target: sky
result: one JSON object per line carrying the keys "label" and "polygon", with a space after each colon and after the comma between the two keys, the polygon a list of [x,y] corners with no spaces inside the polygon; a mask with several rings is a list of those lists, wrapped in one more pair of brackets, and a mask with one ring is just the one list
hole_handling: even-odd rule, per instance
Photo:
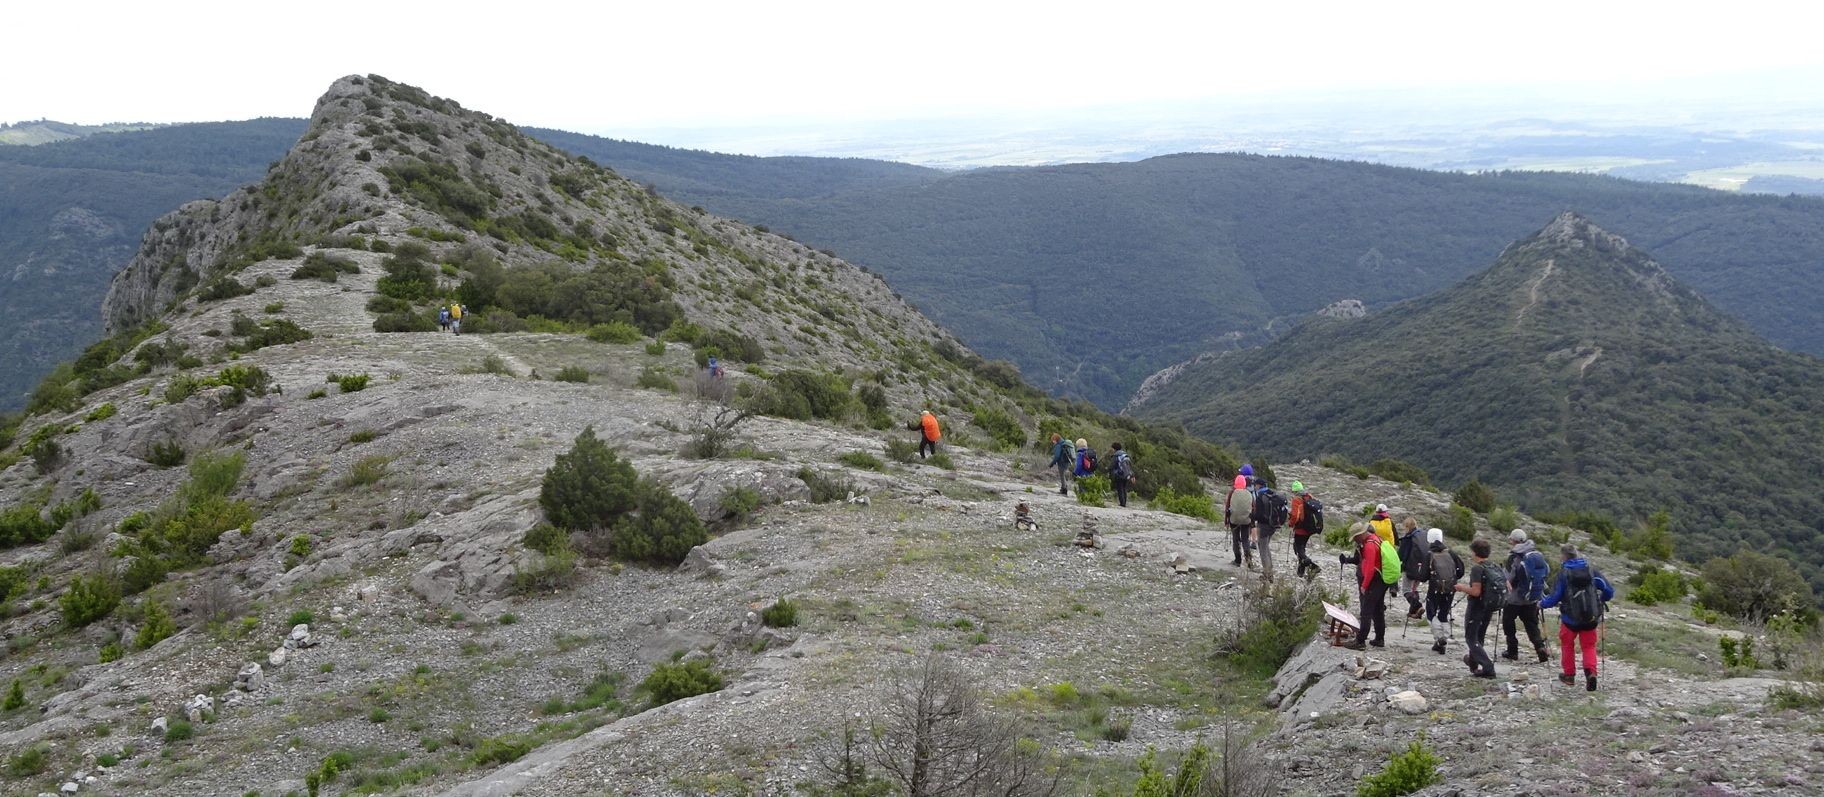
{"label": "sky", "polygon": [[450,3],[320,0],[309,3],[197,2],[28,2],[9,7],[0,40],[0,122],[47,118],[74,123],[203,121],[305,115],[332,80],[349,73],[378,73],[521,124],[607,134],[632,129],[728,127],[1033,113],[1131,103],[1308,93],[1552,90],[1604,86],[1674,85],[1703,78],[1730,91],[1729,75],[1824,67],[1816,37],[1824,6],[1747,0],[1720,5],[1622,1],[1430,2],[1013,2],[930,0],[918,3],[657,1]]}

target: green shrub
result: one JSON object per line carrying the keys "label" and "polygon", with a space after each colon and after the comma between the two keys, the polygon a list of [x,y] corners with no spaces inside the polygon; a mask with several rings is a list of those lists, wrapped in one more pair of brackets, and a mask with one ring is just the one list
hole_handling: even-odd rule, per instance
{"label": "green shrub", "polygon": [[21,779],[36,776],[48,770],[50,765],[48,745],[34,745],[21,751],[8,760],[6,768],[8,775],[16,779]]}
{"label": "green shrub", "polygon": [[430,298],[437,285],[437,271],[428,261],[430,253],[428,248],[414,241],[402,243],[395,248],[393,254],[382,261],[383,276],[376,282],[375,290],[382,295],[409,301],[420,301]]}
{"label": "green shrub", "polygon": [[997,450],[1010,451],[1025,446],[1028,440],[1026,433],[1021,424],[1008,414],[995,408],[977,406],[973,411],[975,425],[987,431],[996,444]]}
{"label": "green shrub", "polygon": [[1789,611],[1801,611],[1813,606],[1813,594],[1810,586],[1799,572],[1785,559],[1750,550],[1742,550],[1728,557],[1713,558],[1704,565],[1702,583],[1695,603],[1699,607],[1750,620],[1763,621]]}
{"label": "green shrub", "polygon": [[[40,475],[48,475],[62,466],[67,461],[67,452],[59,442],[48,435],[35,434],[22,448],[22,452],[32,459],[35,471]],[[43,427],[38,432],[42,432],[51,427]]]}
{"label": "green shrub", "polygon": [[662,369],[652,366],[645,366],[635,380],[635,386],[640,388],[664,390],[670,392],[677,392],[678,386],[672,378]]}
{"label": "green shrub", "polygon": [[667,348],[666,342],[654,339],[645,346],[645,353],[653,357],[661,356],[666,352]]}
{"label": "green shrub", "polygon": [[386,455],[370,455],[357,460],[346,474],[338,481],[337,486],[343,489],[350,489],[372,485],[386,478],[392,458]]}
{"label": "green shrub", "polygon": [[885,454],[889,460],[903,464],[909,464],[917,458],[919,447],[917,443],[902,437],[895,436],[887,439],[884,446]]}
{"label": "green shrub", "polygon": [[94,423],[108,419],[116,415],[118,411],[115,404],[108,402],[97,407],[85,416],[85,422]]}
{"label": "green shrub", "polygon": [[926,461],[930,464],[945,470],[955,470],[955,465],[953,459],[947,451],[938,451],[931,454]]}
{"label": "green shrub", "polygon": [[704,660],[693,660],[675,663],[660,663],[636,688],[635,692],[648,698],[652,706],[662,705],[702,694],[718,691],[724,687],[723,679]]}
{"label": "green shrub", "polygon": [[471,762],[478,766],[487,767],[500,766],[517,760],[532,750],[533,745],[530,741],[514,736],[497,736],[482,740],[475,748],[469,758]]}
{"label": "green shrub", "polygon": [[98,661],[103,664],[112,662],[121,659],[125,654],[124,649],[118,641],[109,641],[100,648],[98,655]]}
{"label": "green shrub", "polygon": [[286,552],[292,557],[299,559],[307,558],[311,554],[313,547],[310,536],[303,534],[293,536]]}
{"label": "green shrub", "polygon": [[1443,762],[1426,748],[1422,733],[1420,738],[1412,743],[1404,750],[1393,755],[1388,764],[1381,772],[1366,777],[1358,786],[1357,793],[1359,797],[1400,797],[1417,791],[1427,786],[1443,782],[1437,767]]}
{"label": "green shrub", "polygon": [[814,503],[827,503],[846,500],[851,494],[857,494],[861,492],[855,483],[847,478],[838,474],[825,473],[806,466],[800,468],[796,475],[810,489],[810,500]]}
{"label": "green shrub", "polygon": [[637,515],[619,524],[611,538],[611,551],[619,558],[662,565],[675,565],[682,562],[691,548],[709,541],[707,530],[692,508],[660,483],[648,479],[639,481],[637,489]]}
{"label": "green shrub", "polygon": [[1212,523],[1221,521],[1221,514],[1217,510],[1211,496],[1201,490],[1195,494],[1181,495],[1169,487],[1158,490],[1151,501],[1154,508],[1182,515],[1199,518]]}
{"label": "green shrub", "polygon": [[267,314],[278,314],[283,312],[285,307],[284,302],[273,302],[263,306],[263,312]]}
{"label": "green shrub", "polygon": [[1453,503],[1450,507],[1448,516],[1440,525],[1448,538],[1465,541],[1474,540],[1476,530],[1474,514],[1468,507]]}
{"label": "green shrub", "polygon": [[1236,625],[1225,629],[1218,640],[1218,651],[1237,671],[1264,678],[1270,678],[1300,646],[1310,639],[1323,612],[1324,595],[1319,590],[1283,583],[1262,591],[1244,593],[1244,605],[1237,615]]}
{"label": "green shrub", "polygon": [[351,259],[344,256],[330,254],[320,251],[315,251],[306,256],[302,265],[293,271],[289,277],[294,280],[315,279],[330,283],[336,282],[340,274],[359,274],[360,267]]}
{"label": "green shrub", "polygon": [[44,518],[43,508],[40,504],[28,502],[13,506],[0,513],[0,549],[43,542],[55,534],[59,527]]}
{"label": "green shrub", "polygon": [[782,598],[761,611],[761,617],[763,624],[768,627],[777,628],[784,628],[796,626],[798,619],[798,607],[796,603],[786,598]]}
{"label": "green shrub", "polygon": [[1487,513],[1495,508],[1495,496],[1492,490],[1478,480],[1473,479],[1455,493],[1453,497],[1453,502],[1458,505],[1465,506],[1478,513]]}
{"label": "green shrub", "polygon": [[719,501],[719,507],[730,522],[736,525],[744,524],[764,501],[763,497],[759,491],[751,487],[739,486],[726,492]]}
{"label": "green shrub", "polygon": [[857,451],[844,453],[838,457],[838,461],[846,465],[864,470],[881,471],[885,468],[885,464],[877,457],[866,452]]}
{"label": "green shrub", "polygon": [[516,566],[510,590],[517,594],[534,594],[555,592],[571,587],[578,580],[577,555],[571,547],[567,536],[562,536],[540,553],[537,561]]}
{"label": "green shrub", "polygon": [[1520,517],[1516,508],[1511,506],[1498,506],[1488,512],[1488,521],[1493,531],[1498,534],[1506,534],[1521,525]]}
{"label": "green shrub", "polygon": [[557,550],[569,547],[569,535],[561,529],[549,524],[538,524],[526,532],[522,539],[522,543],[526,548],[548,555]]}
{"label": "green shrub", "polygon": [[255,289],[232,278],[224,276],[216,279],[199,289],[196,294],[196,299],[200,302],[210,302],[224,300],[251,294]]}
{"label": "green shrub", "polygon": [[585,335],[589,340],[600,343],[615,344],[628,344],[637,342],[644,337],[640,330],[629,323],[616,321],[591,326]]}
{"label": "green shrub", "polygon": [[1737,637],[1723,636],[1718,639],[1720,655],[1726,668],[1761,669],[1761,664],[1754,652],[1754,637],[1750,636]]}
{"label": "green shrub", "polygon": [[590,381],[590,373],[585,367],[573,365],[562,367],[552,378],[555,382],[586,383]]}
{"label": "green shrub", "polygon": [[374,429],[362,429],[351,434],[348,439],[348,443],[352,445],[364,444],[372,441],[377,438],[378,434]]}
{"label": "green shrub", "polygon": [[634,509],[639,499],[638,481],[634,469],[596,436],[592,427],[588,427],[576,438],[570,451],[559,455],[542,479],[540,503],[551,522],[561,528],[576,530],[604,530],[613,528],[626,514]]}
{"label": "green shrub", "polygon": [[376,317],[372,325],[373,331],[381,333],[436,332],[439,328],[436,321],[429,317],[411,312],[395,312],[382,314]]}
{"label": "green shrub", "polygon": [[484,356],[479,366],[479,372],[489,374],[512,377],[516,375],[501,356],[491,354]]}
{"label": "green shrub", "polygon": [[1678,571],[1662,570],[1654,565],[1649,564],[1644,566],[1629,578],[1628,582],[1631,586],[1627,596],[1630,601],[1643,606],[1674,602],[1682,600],[1689,590],[1687,579]]}
{"label": "green shrub", "polygon": [[1626,539],[1625,547],[1628,552],[1647,558],[1665,561],[1673,557],[1673,546],[1670,514],[1663,510],[1652,514],[1644,524]]}
{"label": "green shrub", "polygon": [[410,313],[414,310],[411,302],[384,295],[377,295],[370,298],[366,304],[366,309],[370,312],[377,314]]}
{"label": "green shrub", "polygon": [[340,375],[332,373],[327,376],[326,383],[335,383],[342,393],[350,393],[362,391],[370,384],[371,376],[367,373]]}
{"label": "green shrub", "polygon": [[162,602],[154,599],[147,602],[143,609],[140,628],[134,640],[134,648],[141,650],[145,650],[176,633],[176,625]]}
{"label": "green shrub", "polygon": [[112,578],[100,573],[85,576],[81,574],[73,578],[69,586],[59,600],[60,612],[65,623],[72,627],[82,627],[111,614],[120,602],[120,590]]}
{"label": "green shrub", "polygon": [[1077,499],[1079,503],[1092,506],[1104,506],[1108,497],[1112,494],[1112,485],[1107,477],[1099,475],[1093,475],[1076,479],[1077,493]]}
{"label": "green shrub", "polygon": [[255,323],[243,316],[235,315],[236,326],[232,330],[233,334],[244,339],[227,347],[229,351],[245,353],[272,346],[285,345],[311,339],[314,334],[288,319],[268,319]]}
{"label": "green shrub", "polygon": [[180,719],[174,719],[168,724],[163,740],[168,744],[191,739],[195,733],[193,725],[188,721]]}
{"label": "green shrub", "polygon": [[773,376],[752,401],[751,409],[762,414],[797,420],[822,419],[839,420],[847,414],[853,403],[847,380],[840,375],[795,369],[789,369]]}
{"label": "green shrub", "polygon": [[3,703],[0,703],[0,709],[9,712],[21,709],[25,704],[25,696],[22,683],[19,679],[15,678],[11,683]]}

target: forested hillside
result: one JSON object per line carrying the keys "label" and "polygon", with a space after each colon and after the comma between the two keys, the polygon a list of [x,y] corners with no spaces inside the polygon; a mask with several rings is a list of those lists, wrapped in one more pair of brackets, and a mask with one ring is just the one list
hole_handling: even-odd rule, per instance
{"label": "forested hillside", "polygon": [[1679,554],[1697,560],[1742,548],[1795,555],[1814,566],[1824,565],[1824,502],[1813,485],[1824,464],[1824,360],[1777,349],[1670,277],[1640,249],[1568,213],[1538,234],[1509,248],[1493,267],[1437,294],[1388,307],[1360,320],[1314,319],[1263,348],[1229,354],[1191,367],[1138,409],[1142,417],[1184,421],[1193,432],[1286,459],[1334,453],[1365,462],[1388,456],[1420,464],[1442,483],[1457,485],[1476,477],[1530,512],[1581,511],[1611,514],[1626,527],[1663,508],[1671,512]]}
{"label": "forested hillside", "polygon": [[583,136],[562,136],[551,143],[596,159],[679,199],[779,230],[868,266],[987,356],[1012,359],[1039,385],[1119,407],[1148,374],[1205,351],[1264,341],[1278,325],[1346,297],[1381,305],[1435,291],[1465,277],[1548,217],[1567,208],[1587,213],[1657,254],[1672,273],[1782,347],[1820,353],[1824,345],[1824,200],[1736,195],[1691,187],[1558,173],[1453,174],[1335,161],[1228,154],[1176,155],[1132,163],[998,169],[949,174],[897,171],[864,160],[782,191],[770,176],[806,159],[756,159],[656,148]]}
{"label": "forested hillside", "polygon": [[111,276],[127,262],[151,221],[190,200],[220,196],[261,176],[267,164],[282,155],[303,130],[303,119],[266,119],[243,122],[183,125],[131,132],[105,133],[37,146],[0,146],[0,354],[0,411],[19,408],[25,394],[54,363],[71,358],[100,333],[99,303]]}

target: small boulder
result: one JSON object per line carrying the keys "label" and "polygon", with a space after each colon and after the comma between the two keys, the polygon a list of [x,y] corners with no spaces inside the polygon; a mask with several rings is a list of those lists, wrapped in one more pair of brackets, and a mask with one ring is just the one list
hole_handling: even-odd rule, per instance
{"label": "small boulder", "polygon": [[183,705],[187,719],[193,723],[202,723],[208,714],[214,714],[214,699],[207,695],[197,694]]}
{"label": "small boulder", "polygon": [[1141,553],[1135,545],[1131,543],[1126,543],[1117,552],[1121,557],[1132,559],[1137,559],[1141,557]]}
{"label": "small boulder", "polygon": [[308,624],[301,623],[294,626],[287,637],[286,646],[296,649],[312,647],[316,644],[310,631]]}
{"label": "small boulder", "polygon": [[237,673],[235,687],[241,691],[250,692],[257,690],[263,685],[264,677],[261,665],[255,662],[246,665]]}
{"label": "small boulder", "polygon": [[1407,690],[1395,694],[1388,699],[1389,706],[1409,715],[1418,715],[1426,713],[1429,707],[1428,702],[1419,692],[1412,690]]}
{"label": "small boulder", "polygon": [[276,669],[284,666],[288,659],[290,648],[284,646],[280,646],[272,651],[269,655],[267,661],[267,665]]}
{"label": "small boulder", "polygon": [[154,735],[163,735],[168,729],[168,718],[161,716],[153,720],[151,724],[151,733]]}

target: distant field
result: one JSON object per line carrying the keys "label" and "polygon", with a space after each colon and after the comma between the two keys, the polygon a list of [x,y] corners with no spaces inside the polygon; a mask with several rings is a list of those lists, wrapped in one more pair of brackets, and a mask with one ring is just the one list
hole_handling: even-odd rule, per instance
{"label": "distant field", "polygon": [[1614,169],[1626,167],[1671,163],[1673,159],[1659,159],[1617,156],[1584,156],[1580,157],[1532,158],[1512,158],[1493,168],[1499,170],[1552,171],[1602,174]]}
{"label": "distant field", "polygon": [[1683,182],[1719,189],[1733,191],[1741,189],[1751,178],[1765,176],[1787,176],[1811,179],[1824,179],[1824,160],[1800,160],[1796,161],[1760,162],[1690,172],[1685,175]]}

